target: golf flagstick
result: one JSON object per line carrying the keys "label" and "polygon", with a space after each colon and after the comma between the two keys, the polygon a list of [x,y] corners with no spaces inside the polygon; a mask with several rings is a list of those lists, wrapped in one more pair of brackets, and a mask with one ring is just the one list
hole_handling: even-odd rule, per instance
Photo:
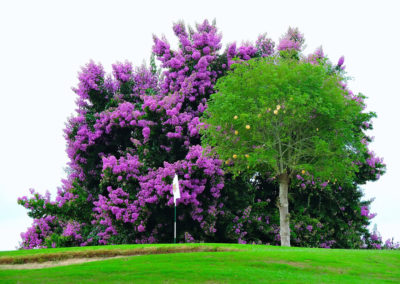
{"label": "golf flagstick", "polygon": [[175,175],[173,181],[173,189],[174,207],[174,243],[176,243],[176,199],[180,198],[180,193],[178,177],[175,173]]}

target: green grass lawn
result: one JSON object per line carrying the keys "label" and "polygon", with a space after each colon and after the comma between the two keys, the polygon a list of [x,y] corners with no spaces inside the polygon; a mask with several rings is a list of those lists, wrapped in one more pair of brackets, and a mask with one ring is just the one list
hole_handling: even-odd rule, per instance
{"label": "green grass lawn", "polygon": [[[269,246],[218,244],[178,245],[178,247],[193,247],[206,246],[213,249],[218,248],[231,249],[236,251],[176,253],[132,256],[94,262],[49,268],[26,270],[0,270],[0,283],[101,283],[144,282],[197,283],[195,282],[224,283],[230,282],[245,283],[275,282],[280,283],[303,283],[307,282],[326,283],[336,282],[347,283],[379,283],[383,282],[400,283],[400,251],[354,250],[340,250],[297,248],[286,248]],[[26,257],[33,254],[50,254],[97,250],[118,250],[174,248],[174,245],[124,245],[122,246],[111,246],[57,249],[30,250],[5,252],[0,252],[0,258],[15,257]]]}

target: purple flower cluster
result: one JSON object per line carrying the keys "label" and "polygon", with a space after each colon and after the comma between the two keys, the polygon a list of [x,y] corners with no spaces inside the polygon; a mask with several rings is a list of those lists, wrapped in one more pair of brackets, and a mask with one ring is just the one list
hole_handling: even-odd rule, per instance
{"label": "purple flower cluster", "polygon": [[20,246],[25,249],[40,248],[47,248],[44,242],[45,238],[52,234],[55,223],[57,222],[57,218],[53,216],[48,216],[38,219],[34,219],[33,224],[25,233],[21,233],[22,242],[21,242]]}
{"label": "purple flower cluster", "polygon": [[300,221],[294,225],[294,229],[297,239],[295,239],[295,243],[299,244],[299,245],[311,247],[330,248],[336,243],[336,240],[332,238],[332,231],[328,230],[323,224],[315,219],[308,216],[303,216],[300,218],[306,218],[302,221]]}
{"label": "purple flower cluster", "polygon": [[[81,72],[78,77],[79,81],[78,88],[73,88],[74,92],[79,96],[76,102],[78,106],[77,112],[81,114],[85,114],[85,108],[92,105],[91,101],[96,97],[103,97],[108,99],[107,94],[103,88],[104,77],[105,73],[103,66],[100,64],[96,65],[92,60],[86,66],[82,68]],[[78,117],[73,120],[80,119]]]}
{"label": "purple flower cluster", "polygon": [[[165,162],[163,166],[155,170],[149,170],[146,175],[139,175],[141,164],[136,156],[132,156],[128,154],[127,158],[122,157],[118,160],[113,156],[103,159],[103,184],[110,182],[110,177],[115,176],[120,187],[115,189],[111,186],[107,187],[108,194],[99,195],[99,200],[94,202],[95,220],[91,223],[102,225],[103,231],[101,243],[106,243],[112,234],[117,235],[117,231],[111,220],[134,224],[134,230],[138,233],[145,233],[145,225],[152,216],[150,212],[146,211],[147,207],[155,205],[173,206],[172,184],[165,181],[172,180],[176,172],[180,177],[181,198],[177,200],[177,205],[182,204],[187,208],[191,208],[191,214],[193,221],[197,221],[206,234],[215,234],[215,221],[219,212],[216,208],[217,202],[221,194],[220,192],[224,185],[222,178],[221,161],[206,156],[200,145],[191,147],[185,158],[172,164]],[[132,195],[122,188],[126,182],[135,183],[136,180],[137,186]],[[199,175],[204,177],[202,179],[190,178]],[[203,196],[203,202],[199,201],[199,196]],[[136,242],[143,243],[141,239]],[[205,201],[204,196],[209,196]]]}
{"label": "purple flower cluster", "polygon": [[286,34],[281,39],[277,48],[280,51],[291,50],[300,51],[304,42],[304,38],[303,34],[301,34],[297,28],[289,28]]}
{"label": "purple flower cluster", "polygon": [[384,248],[387,249],[400,249],[400,242],[395,242],[393,238],[391,240],[390,238],[386,240],[384,244]]}
{"label": "purple flower cluster", "polygon": [[325,57],[322,47],[320,47],[316,49],[314,53],[309,55],[307,58],[307,62],[312,63],[310,64],[315,64],[315,65],[320,63]]}
{"label": "purple flower cluster", "polygon": [[378,157],[376,157],[374,152],[368,152],[369,156],[366,161],[368,165],[372,168],[375,168],[378,163],[381,164],[383,163],[383,159]]}
{"label": "purple flower cluster", "polygon": [[370,213],[369,208],[366,206],[362,206],[361,209],[361,216],[364,216],[368,218],[368,219],[372,219],[378,214],[374,213]]}
{"label": "purple flower cluster", "polygon": [[195,241],[195,240],[191,234],[187,232],[186,231],[184,235],[185,243],[194,243]]}
{"label": "purple flower cluster", "polygon": [[317,178],[316,178],[308,173],[301,174],[303,175],[298,174],[296,175],[296,179],[294,179],[293,183],[299,187],[303,189],[323,189],[327,188],[330,184],[335,184],[336,182],[325,181],[321,181],[321,179]]}
{"label": "purple flower cluster", "polygon": [[74,240],[80,242],[82,239],[81,233],[80,235],[79,232],[81,229],[81,224],[75,221],[69,221],[65,226],[63,231],[62,236],[66,237],[70,237]]}
{"label": "purple flower cluster", "polygon": [[255,44],[256,49],[260,52],[262,57],[265,57],[273,55],[274,51],[275,43],[270,39],[266,37],[266,34],[264,34],[259,36]]}
{"label": "purple flower cluster", "polygon": [[[250,214],[252,209],[250,206],[245,209],[244,209],[243,213],[241,217],[237,216],[233,219],[233,225],[232,229],[233,229],[238,238],[238,243],[241,244],[246,244],[245,237],[248,233],[246,232],[244,228],[246,224],[247,223],[251,223],[250,216]],[[260,218],[259,223],[261,220]]]}
{"label": "purple flower cluster", "polygon": [[338,61],[337,66],[342,67],[344,62],[344,56],[341,56]]}
{"label": "purple flower cluster", "polygon": [[331,240],[324,242],[320,244],[321,249],[322,248],[326,248],[328,249],[332,247],[332,245],[333,245],[337,242],[334,240]]}
{"label": "purple flower cluster", "polygon": [[373,233],[370,238],[372,242],[371,243],[372,247],[376,249],[382,249],[382,244],[381,246],[382,241],[382,237],[377,232],[373,232]]}
{"label": "purple flower cluster", "polygon": [[133,69],[131,63],[127,62],[123,63],[118,62],[117,64],[112,64],[113,74],[116,80],[123,83],[126,82],[130,81],[132,79]]}

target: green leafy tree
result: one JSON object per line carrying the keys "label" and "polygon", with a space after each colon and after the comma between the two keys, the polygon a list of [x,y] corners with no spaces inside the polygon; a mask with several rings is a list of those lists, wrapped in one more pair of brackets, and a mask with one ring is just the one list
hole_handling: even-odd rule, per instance
{"label": "green leafy tree", "polygon": [[369,113],[362,113],[361,95],[349,97],[340,83],[343,79],[338,72],[334,72],[322,64],[313,64],[286,56],[266,57],[236,64],[228,75],[219,79],[216,85],[217,92],[211,96],[206,114],[203,119],[205,125],[202,138],[205,145],[210,146],[225,161],[226,169],[236,175],[246,172],[251,175],[260,174],[275,178],[279,184],[279,197],[277,203],[280,214],[280,234],[282,246],[290,246],[290,239],[288,191],[290,184],[296,175],[300,174],[318,183],[323,184],[339,180],[342,184],[351,183],[367,149],[361,141],[365,136],[360,127],[363,121],[368,121],[373,114]]}

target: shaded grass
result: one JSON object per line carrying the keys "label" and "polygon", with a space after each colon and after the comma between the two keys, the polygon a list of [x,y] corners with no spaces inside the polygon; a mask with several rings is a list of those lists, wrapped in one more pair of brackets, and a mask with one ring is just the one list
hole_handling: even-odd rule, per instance
{"label": "shaded grass", "polygon": [[[134,248],[141,249],[145,248],[152,249],[182,248],[191,249],[198,247],[215,248],[217,252],[198,252],[132,256],[95,262],[59,267],[29,270],[0,270],[0,282],[11,283],[118,283],[124,282],[157,283],[232,283],[261,283],[265,282],[292,283],[339,283],[400,283],[400,251],[352,250],[335,250],[300,248],[286,248],[269,246],[216,244],[194,245],[164,245],[118,246],[100,247],[92,250],[114,250],[121,251]],[[71,252],[88,250],[80,248],[60,249]],[[235,250],[218,252],[219,248]],[[38,249],[32,254],[41,254]],[[9,252],[1,255],[8,256]]]}

